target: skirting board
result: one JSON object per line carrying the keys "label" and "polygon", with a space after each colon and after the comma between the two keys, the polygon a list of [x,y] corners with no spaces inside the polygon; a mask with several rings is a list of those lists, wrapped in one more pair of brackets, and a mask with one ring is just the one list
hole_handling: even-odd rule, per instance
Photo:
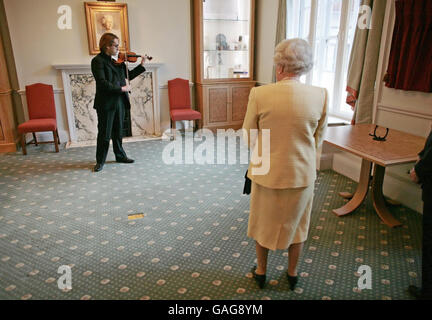
{"label": "skirting board", "polygon": [[[402,204],[411,209],[421,213],[423,209],[423,204],[421,197],[422,192],[421,188],[410,180],[407,172],[414,164],[407,164],[409,165],[404,165],[386,168],[386,174],[384,179],[383,192],[386,197],[401,203]],[[333,154],[333,160],[332,169],[336,172],[345,176],[357,182],[359,181],[360,170],[361,166],[361,158],[345,152],[341,152]]]}
{"label": "skirting board", "polygon": [[15,152],[17,151],[16,144],[14,143],[9,143],[5,144],[0,144],[0,155],[4,153]]}

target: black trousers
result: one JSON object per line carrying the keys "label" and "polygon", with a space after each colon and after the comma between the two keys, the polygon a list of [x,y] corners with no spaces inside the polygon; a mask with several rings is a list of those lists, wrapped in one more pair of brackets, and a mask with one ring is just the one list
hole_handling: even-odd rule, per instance
{"label": "black trousers", "polygon": [[98,130],[96,154],[96,159],[97,163],[105,164],[106,159],[109,148],[111,138],[113,143],[113,148],[116,159],[126,158],[126,154],[122,146],[123,128],[123,123],[125,115],[125,108],[124,103],[120,103],[112,110],[97,110],[98,122]]}
{"label": "black trousers", "polygon": [[423,238],[422,261],[422,289],[424,293],[431,297],[432,297],[432,199],[431,200],[429,196],[423,197],[424,202],[423,217]]}

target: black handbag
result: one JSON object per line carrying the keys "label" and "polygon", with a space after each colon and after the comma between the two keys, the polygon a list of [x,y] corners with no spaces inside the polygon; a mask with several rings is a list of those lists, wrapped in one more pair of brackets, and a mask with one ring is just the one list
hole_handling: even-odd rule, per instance
{"label": "black handbag", "polygon": [[248,178],[247,173],[248,175],[248,171],[247,169],[245,176],[245,181],[244,185],[243,194],[245,194],[249,195],[251,192],[251,180]]}

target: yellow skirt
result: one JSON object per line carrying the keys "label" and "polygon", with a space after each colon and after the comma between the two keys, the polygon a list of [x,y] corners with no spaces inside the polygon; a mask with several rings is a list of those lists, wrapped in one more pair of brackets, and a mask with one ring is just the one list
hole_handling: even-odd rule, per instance
{"label": "yellow skirt", "polygon": [[252,238],[257,241],[260,245],[271,250],[282,249],[286,249],[292,244],[301,243],[306,241],[308,234],[314,194],[314,185],[303,188],[281,189],[273,189],[267,188],[252,182],[250,205],[250,213],[248,227],[248,237]]}

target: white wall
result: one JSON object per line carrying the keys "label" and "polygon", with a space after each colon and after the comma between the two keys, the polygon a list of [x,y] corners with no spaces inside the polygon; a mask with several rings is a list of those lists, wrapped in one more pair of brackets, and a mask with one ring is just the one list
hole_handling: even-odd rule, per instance
{"label": "white wall", "polygon": [[[4,0],[5,6],[15,59],[20,89],[24,90],[26,85],[39,82],[52,84],[56,92],[56,99],[58,123],[60,132],[68,132],[66,108],[62,91],[63,87],[60,71],[53,69],[52,64],[66,64],[70,63],[79,64],[89,63],[93,57],[89,55],[88,47],[84,1],[80,0]],[[153,56],[152,62],[164,63],[159,75],[160,86],[165,86],[168,80],[177,77],[191,79],[191,33],[190,0],[129,0],[125,1],[128,5],[130,44],[132,51]],[[57,21],[60,16],[57,12],[59,5],[69,5],[72,10],[72,30],[58,30]],[[161,112],[162,130],[169,128],[169,110],[166,86],[161,91]]]}

